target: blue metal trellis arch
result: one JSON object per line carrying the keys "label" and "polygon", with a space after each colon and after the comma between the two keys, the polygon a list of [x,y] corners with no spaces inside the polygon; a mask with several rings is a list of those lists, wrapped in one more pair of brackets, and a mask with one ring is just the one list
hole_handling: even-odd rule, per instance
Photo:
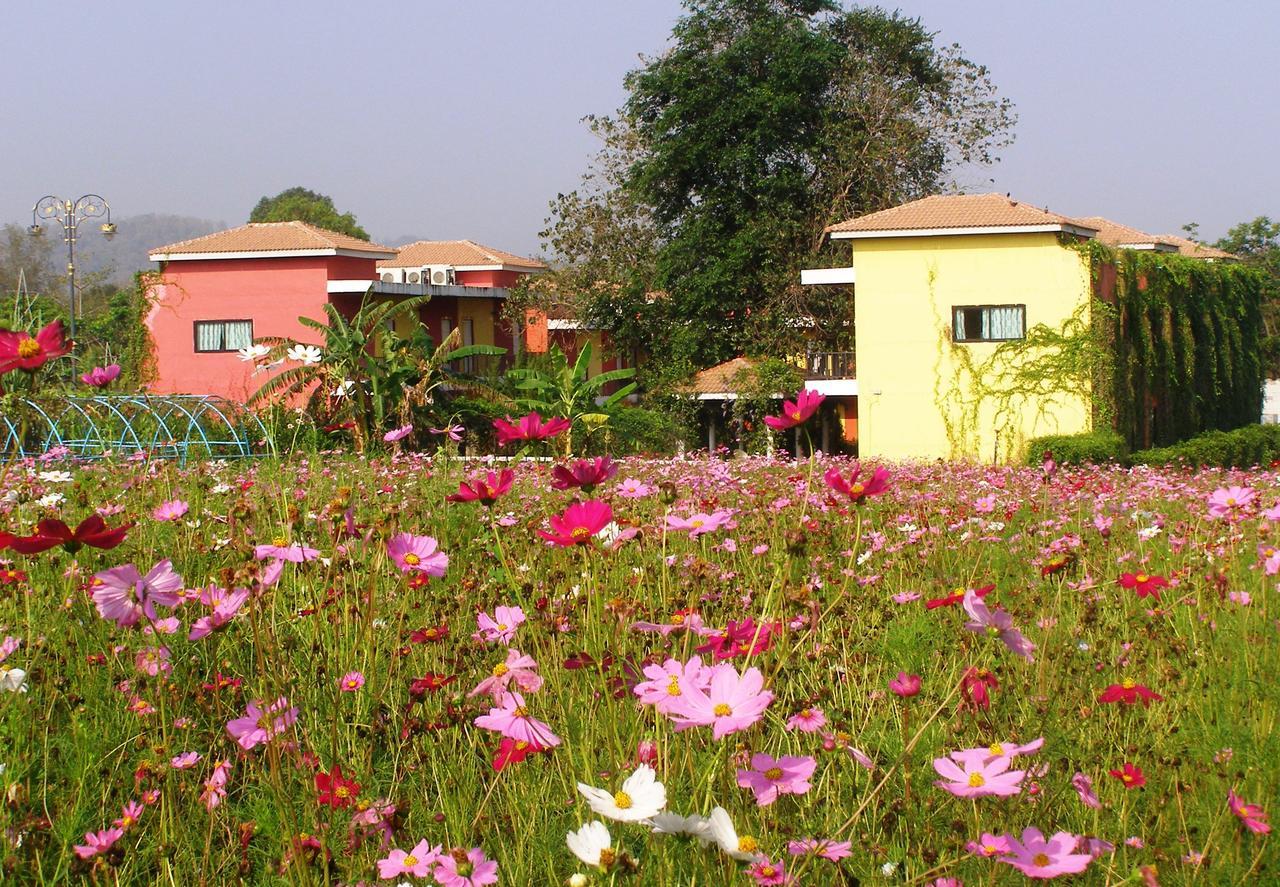
{"label": "blue metal trellis arch", "polygon": [[72,457],[99,459],[110,454],[128,456],[143,452],[152,457],[174,459],[184,466],[188,459],[240,459],[272,454],[271,438],[260,418],[241,404],[213,396],[183,395],[157,396],[135,395],[98,395],[9,400],[0,416],[0,433],[4,438],[1,458],[38,456],[56,447],[65,448]]}

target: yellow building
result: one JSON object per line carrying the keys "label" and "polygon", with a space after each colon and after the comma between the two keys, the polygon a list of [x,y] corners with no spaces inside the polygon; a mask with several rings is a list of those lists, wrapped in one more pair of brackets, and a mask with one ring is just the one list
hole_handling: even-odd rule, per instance
{"label": "yellow building", "polygon": [[1012,362],[1035,356],[1014,345],[995,355],[1003,343],[1020,342],[1036,324],[1059,330],[1072,318],[1087,324],[1091,303],[1091,282],[1087,262],[1070,244],[1095,237],[1097,227],[995,194],[930,197],[828,227],[830,239],[852,245],[852,273],[845,279],[856,282],[856,339],[857,431],[860,456],[894,459],[937,458],[1005,461],[1020,456],[1028,440],[1039,435],[1075,433],[1091,429],[1091,395],[1080,387],[1031,395],[1010,395],[1007,374]]}

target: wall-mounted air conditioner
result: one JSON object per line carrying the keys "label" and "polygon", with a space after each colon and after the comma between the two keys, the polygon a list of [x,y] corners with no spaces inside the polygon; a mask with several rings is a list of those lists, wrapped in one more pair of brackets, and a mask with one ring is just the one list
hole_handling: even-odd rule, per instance
{"label": "wall-mounted air conditioner", "polygon": [[422,282],[422,276],[420,272],[416,270],[411,270],[406,273],[406,282],[412,284],[418,284]]}
{"label": "wall-mounted air conditioner", "polygon": [[453,266],[439,265],[434,265],[424,269],[424,272],[429,272],[429,280],[432,285],[456,285],[456,278]]}

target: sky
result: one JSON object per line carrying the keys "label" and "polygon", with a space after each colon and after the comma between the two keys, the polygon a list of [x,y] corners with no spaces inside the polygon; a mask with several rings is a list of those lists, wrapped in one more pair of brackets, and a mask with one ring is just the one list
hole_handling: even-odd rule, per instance
{"label": "sky", "polygon": [[[64,1],[6,4],[0,64],[0,221],[28,222],[32,204],[43,195],[103,194],[118,218],[155,211],[242,224],[259,198],[298,184],[328,194],[381,242],[406,238],[471,239],[522,254],[537,254],[550,199],[575,187],[597,145],[580,118],[612,112],[624,101],[623,75],[663,49],[682,6],[675,0],[474,0],[464,3],[441,0],[227,0],[196,4],[186,0]],[[1261,214],[1280,218],[1280,113],[1276,113],[1274,53],[1280,38],[1280,3],[1082,0],[905,0],[899,7],[984,66],[1017,111],[1016,141],[993,168],[962,173],[964,190],[1009,192],[1017,198],[1069,215],[1101,215],[1155,233],[1175,232],[1193,220],[1208,241]]]}

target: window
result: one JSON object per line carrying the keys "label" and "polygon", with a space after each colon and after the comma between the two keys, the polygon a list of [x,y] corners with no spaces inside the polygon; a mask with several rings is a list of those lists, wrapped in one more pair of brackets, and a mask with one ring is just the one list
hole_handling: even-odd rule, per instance
{"label": "window", "polygon": [[989,305],[985,306],[958,306],[953,308],[953,340],[957,342],[975,342],[1019,340],[1025,338],[1025,305]]}
{"label": "window", "polygon": [[253,345],[253,327],[252,320],[221,320],[217,321],[194,321],[194,346],[196,352],[231,352]]}

